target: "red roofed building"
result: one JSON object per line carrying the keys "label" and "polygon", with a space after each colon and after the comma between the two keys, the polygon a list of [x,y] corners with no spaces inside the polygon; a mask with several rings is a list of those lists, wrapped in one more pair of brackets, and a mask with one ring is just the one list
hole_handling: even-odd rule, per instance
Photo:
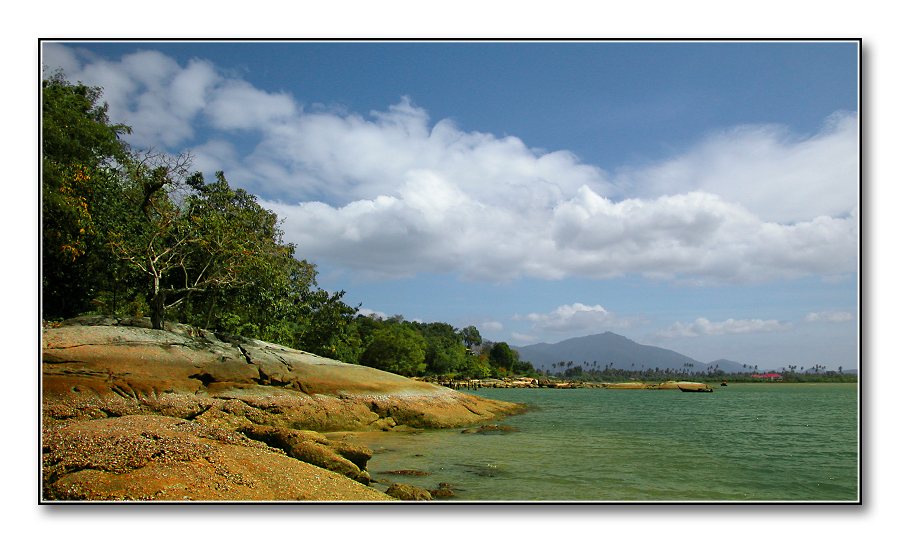
{"label": "red roofed building", "polygon": [[774,381],[779,381],[783,380],[783,376],[778,373],[773,373],[769,373],[761,374],[752,374],[751,377],[754,378],[767,380]]}

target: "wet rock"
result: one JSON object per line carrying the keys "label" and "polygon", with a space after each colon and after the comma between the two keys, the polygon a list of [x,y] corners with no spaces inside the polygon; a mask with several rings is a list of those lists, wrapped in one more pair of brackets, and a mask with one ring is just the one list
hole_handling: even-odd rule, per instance
{"label": "wet rock", "polygon": [[471,428],[460,431],[461,433],[468,434],[504,434],[519,431],[515,428],[510,426],[504,425],[490,424],[492,425],[483,425],[477,428]]}
{"label": "wet rock", "polygon": [[430,501],[433,499],[431,493],[425,489],[411,485],[400,483],[394,483],[387,489],[386,494],[397,499],[407,501]]}
{"label": "wet rock", "polygon": [[[268,426],[254,425],[249,427],[241,429],[241,433],[252,439],[261,441],[271,446],[282,450],[289,456],[316,466],[321,467],[340,474],[367,485],[371,479],[369,474],[365,471],[366,463],[372,456],[372,452],[363,446],[336,446],[324,436],[316,432],[279,428]],[[355,463],[341,454],[341,450],[350,450],[358,463]]]}
{"label": "wet rock", "polygon": [[434,499],[446,499],[454,497],[455,493],[451,484],[446,482],[440,482],[437,489],[429,490],[430,493]]}
{"label": "wet rock", "polygon": [[378,473],[390,475],[414,476],[418,477],[427,476],[431,473],[420,470],[410,469],[401,469],[397,470],[383,471]]}

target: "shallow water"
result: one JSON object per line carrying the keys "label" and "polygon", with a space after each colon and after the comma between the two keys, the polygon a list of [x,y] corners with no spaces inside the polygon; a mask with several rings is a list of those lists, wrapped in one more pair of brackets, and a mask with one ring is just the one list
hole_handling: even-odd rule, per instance
{"label": "shallow water", "polygon": [[[804,501],[857,501],[858,491],[857,388],[855,384],[734,384],[703,395],[664,390],[550,389],[481,389],[477,395],[528,404],[530,411],[499,422],[517,429],[508,433],[462,433],[460,429],[424,431],[406,435],[384,432],[356,436],[376,453],[367,466],[382,488],[389,482],[403,482],[434,490],[441,481],[453,485],[456,500],[473,501]],[[399,469],[427,471],[425,476],[385,474]]]}

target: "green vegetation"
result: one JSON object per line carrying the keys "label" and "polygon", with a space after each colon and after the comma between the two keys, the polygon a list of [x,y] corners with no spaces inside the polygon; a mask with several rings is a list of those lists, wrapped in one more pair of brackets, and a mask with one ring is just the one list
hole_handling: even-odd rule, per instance
{"label": "green vegetation", "polygon": [[295,257],[296,247],[284,241],[279,218],[258,204],[256,196],[230,185],[222,171],[211,182],[192,170],[191,156],[132,150],[121,138],[131,130],[127,126],[110,124],[100,89],[67,82],[59,73],[42,82],[42,310],[44,320],[58,320],[85,314],[139,317],[149,316],[152,327],[162,329],[167,319],[231,335],[254,337],[351,363],[362,364],[409,376],[500,377],[516,374],[538,374],[505,343],[485,343],[474,325],[458,330],[446,323],[412,323],[399,316],[387,319],[364,316],[343,301],[344,292],[329,293],[317,286],[315,265]]}
{"label": "green vegetation", "polygon": [[163,328],[166,318],[231,334],[245,335],[285,344],[330,357],[340,348],[341,335],[357,311],[340,301],[344,293],[330,294],[316,287],[314,265],[294,258],[295,247],[283,241],[278,217],[258,204],[255,195],[231,187],[221,171],[211,183],[191,169],[191,157],[134,151],[120,139],[129,127],[110,124],[99,89],[67,83],[59,74],[43,81],[42,272],[42,306],[44,319],[60,319],[86,313],[150,317],[153,328]]}
{"label": "green vegetation", "polygon": [[781,377],[777,379],[754,377],[756,371],[729,373],[716,369],[700,372],[687,367],[681,370],[653,368],[636,370],[615,368],[610,364],[599,368],[596,363],[575,364],[571,361],[552,363],[551,370],[543,373],[571,380],[591,382],[615,382],[638,381],[651,383],[672,380],[686,380],[716,383],[726,381],[730,383],[748,382],[769,382],[773,381],[795,383],[846,382],[857,382],[857,375],[853,373],[845,373],[841,370],[837,371],[826,371],[823,366],[815,366],[809,371],[795,372],[796,366],[788,366],[787,370],[778,372]]}

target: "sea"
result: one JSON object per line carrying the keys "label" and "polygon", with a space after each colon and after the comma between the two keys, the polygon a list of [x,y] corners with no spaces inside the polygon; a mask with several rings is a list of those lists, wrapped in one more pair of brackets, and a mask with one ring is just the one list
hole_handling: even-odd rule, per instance
{"label": "sea", "polygon": [[394,481],[432,490],[442,488],[453,491],[448,501],[479,502],[766,502],[858,502],[860,494],[859,399],[857,384],[734,383],[710,393],[684,393],[678,390],[542,389],[482,389],[470,392],[485,397],[528,404],[527,412],[496,421],[500,428],[481,433],[456,429],[365,433],[357,437],[375,453],[367,465],[375,486],[384,489]]}

